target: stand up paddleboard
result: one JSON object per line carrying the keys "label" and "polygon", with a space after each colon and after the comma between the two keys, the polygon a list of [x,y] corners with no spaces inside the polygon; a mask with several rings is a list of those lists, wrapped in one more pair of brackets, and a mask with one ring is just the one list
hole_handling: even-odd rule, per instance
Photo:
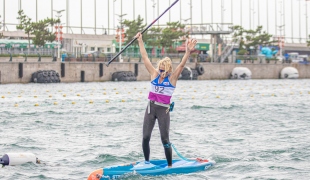
{"label": "stand up paddleboard", "polygon": [[134,162],[129,164],[115,166],[111,166],[96,170],[88,176],[88,180],[102,180],[115,179],[125,174],[131,173],[135,173],[139,174],[143,176],[147,175],[152,176],[162,175],[175,174],[180,174],[191,173],[206,170],[215,164],[215,162],[209,162],[208,160],[204,160],[199,158],[195,159],[191,159],[185,160],[182,159],[178,160],[173,160],[172,167],[167,167],[167,159],[159,160],[152,160],[146,164],[145,161],[138,162]]}

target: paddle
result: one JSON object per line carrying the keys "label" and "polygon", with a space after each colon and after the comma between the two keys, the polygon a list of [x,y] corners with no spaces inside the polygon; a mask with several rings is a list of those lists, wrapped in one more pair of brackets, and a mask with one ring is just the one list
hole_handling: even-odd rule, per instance
{"label": "paddle", "polygon": [[[142,34],[148,30],[153,24],[167,12],[170,8],[176,4],[179,0],[177,0],[169,6],[161,15],[154,20],[153,21],[153,22],[148,25],[141,33]],[[136,37],[133,39],[122,49],[121,50],[119,53],[106,63],[106,66],[110,66],[108,65],[113,61],[125,50],[138,38]]]}

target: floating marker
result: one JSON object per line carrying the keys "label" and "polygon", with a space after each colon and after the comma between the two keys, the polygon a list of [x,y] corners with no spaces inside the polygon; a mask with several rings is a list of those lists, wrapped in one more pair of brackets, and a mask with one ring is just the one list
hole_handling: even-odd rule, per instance
{"label": "floating marker", "polygon": [[80,94],[77,94],[77,96],[80,96]]}
{"label": "floating marker", "polygon": [[34,96],[34,98],[37,98],[37,96]]}
{"label": "floating marker", "polygon": [[66,94],[63,94],[63,97],[66,97]]}
{"label": "floating marker", "polygon": [[3,164],[1,165],[5,166],[12,165],[10,166],[25,164],[23,163],[28,163],[30,162],[39,164],[40,162],[33,153],[6,153],[8,154],[4,154],[2,158],[0,158],[0,164]]}
{"label": "floating marker", "polygon": [[49,95],[50,99],[52,96],[53,95]]}
{"label": "floating marker", "polygon": [[58,105],[58,102],[54,102],[54,105]]}
{"label": "floating marker", "polygon": [[74,102],[72,102],[72,104],[77,104]]}
{"label": "floating marker", "polygon": [[19,107],[18,106],[17,102],[16,104],[14,104],[15,107]]}
{"label": "floating marker", "polygon": [[33,106],[39,106],[39,104],[37,103]]}
{"label": "floating marker", "polygon": [[109,100],[106,100],[106,103],[109,103]]}
{"label": "floating marker", "polygon": [[126,101],[122,99],[121,102],[125,102]]}
{"label": "floating marker", "polygon": [[89,103],[92,104],[93,104],[93,100],[90,100]]}
{"label": "floating marker", "polygon": [[117,91],[116,94],[119,94]]}
{"label": "floating marker", "polygon": [[0,97],[3,98],[5,98],[5,96]]}

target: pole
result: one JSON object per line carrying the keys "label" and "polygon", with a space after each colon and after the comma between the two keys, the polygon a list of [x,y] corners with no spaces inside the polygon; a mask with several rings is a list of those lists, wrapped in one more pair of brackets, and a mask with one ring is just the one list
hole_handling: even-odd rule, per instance
{"label": "pole", "polygon": [[81,14],[80,18],[81,24],[81,35],[82,33],[82,0],[80,0],[80,10]]}
{"label": "pole", "polygon": [[[293,34],[293,28],[294,30],[293,25],[293,18],[291,18],[291,33],[292,43],[294,41]],[[291,17],[293,17],[293,0],[291,0]]]}
{"label": "pole", "polygon": [[299,41],[301,44],[301,8],[300,10],[301,5],[301,1],[299,1]]}
{"label": "pole", "polygon": [[[157,20],[158,22],[158,18],[159,20],[170,8],[176,4],[179,0],[177,0],[169,6],[161,15],[154,20],[153,21],[153,22],[148,25],[141,33],[142,34],[148,30]],[[126,49],[137,39],[136,37],[130,41],[120,52],[109,61],[106,64],[106,66],[110,66],[108,65],[113,61]]]}
{"label": "pole", "polygon": [[5,0],[3,0],[3,31],[5,31]]}
{"label": "pole", "polygon": [[308,39],[308,35],[309,37],[308,32],[308,13],[307,9],[308,11],[307,4],[308,4],[307,1],[308,1],[310,0],[306,0],[306,6],[305,5],[306,11],[306,42]]}
{"label": "pole", "polygon": [[38,22],[38,1],[36,0],[36,22]]}
{"label": "pole", "polygon": [[[97,34],[96,31],[96,0],[94,0],[94,20],[95,32],[95,36]],[[96,52],[96,49],[95,50]]]}
{"label": "pole", "polygon": [[110,0],[108,0],[107,3],[108,3],[107,8],[108,6],[108,16],[107,14],[108,20],[108,33],[106,34],[110,35],[110,6],[109,8],[110,2],[109,4]]}
{"label": "pole", "polygon": [[115,1],[117,0],[113,0],[113,20],[114,18],[113,23],[113,29],[115,29]]}
{"label": "pole", "polygon": [[243,10],[242,5],[242,1],[240,1],[240,22],[241,20],[240,24],[242,27],[242,8]]}
{"label": "pole", "polygon": [[59,35],[60,31],[59,32],[60,27],[59,29],[60,24],[58,24],[58,36],[57,41],[58,39],[57,45],[58,49],[57,56],[58,60],[60,57],[60,44],[59,37],[60,33]]}
{"label": "pole", "polygon": [[133,0],[133,20],[135,20],[135,0]]}
{"label": "pole", "polygon": [[275,0],[275,35],[277,35],[277,0]]}

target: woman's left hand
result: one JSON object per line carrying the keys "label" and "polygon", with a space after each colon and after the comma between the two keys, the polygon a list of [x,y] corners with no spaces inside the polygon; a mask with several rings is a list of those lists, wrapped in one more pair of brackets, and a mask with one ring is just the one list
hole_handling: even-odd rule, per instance
{"label": "woman's left hand", "polygon": [[186,44],[186,52],[192,52],[190,51],[194,50],[195,47],[197,43],[197,40],[195,39],[187,39]]}

